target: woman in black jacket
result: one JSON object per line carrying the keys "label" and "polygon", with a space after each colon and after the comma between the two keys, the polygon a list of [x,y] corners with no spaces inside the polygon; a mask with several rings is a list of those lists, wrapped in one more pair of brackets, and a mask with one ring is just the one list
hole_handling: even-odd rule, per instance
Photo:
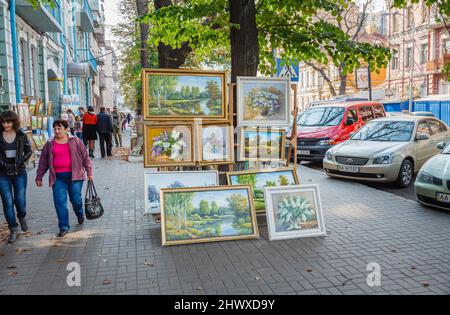
{"label": "woman in black jacket", "polygon": [[11,243],[15,241],[18,228],[14,206],[17,211],[17,215],[22,231],[27,231],[28,227],[25,219],[26,213],[26,197],[27,175],[25,163],[32,155],[32,150],[27,136],[20,129],[19,120],[17,114],[12,111],[5,111],[0,116],[0,193],[3,205],[3,209],[10,231],[8,242]]}

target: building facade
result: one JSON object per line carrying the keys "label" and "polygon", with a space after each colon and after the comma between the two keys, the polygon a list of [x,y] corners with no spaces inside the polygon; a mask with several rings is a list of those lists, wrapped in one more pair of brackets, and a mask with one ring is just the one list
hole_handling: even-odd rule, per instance
{"label": "building facade", "polygon": [[423,2],[411,5],[404,9],[391,8],[393,0],[387,0],[389,21],[388,26],[388,39],[389,47],[394,50],[393,56],[388,68],[386,87],[389,91],[392,98],[405,99],[409,97],[410,82],[412,82],[414,98],[438,94],[450,94],[449,84],[442,74],[443,65],[450,60],[450,35],[444,24],[438,21],[436,8],[430,8]]}
{"label": "building facade", "polygon": [[[46,104],[52,102],[53,116],[58,116],[62,105],[66,105],[64,96],[70,95],[70,105],[89,106],[97,107],[102,106],[100,88],[100,72],[103,60],[102,55],[102,49],[105,45],[104,0],[54,0],[54,6],[40,4],[35,10],[27,0],[0,0],[0,105],[3,110],[10,108],[26,98],[38,98]],[[115,83],[107,87],[113,91]]]}

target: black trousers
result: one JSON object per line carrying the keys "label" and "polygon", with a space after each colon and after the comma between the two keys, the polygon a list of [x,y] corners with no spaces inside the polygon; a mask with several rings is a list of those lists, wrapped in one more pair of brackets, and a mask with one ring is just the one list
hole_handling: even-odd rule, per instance
{"label": "black trousers", "polygon": [[108,156],[112,156],[112,138],[111,133],[99,133],[100,146],[101,156],[104,157],[105,157],[105,144],[106,146],[106,155]]}

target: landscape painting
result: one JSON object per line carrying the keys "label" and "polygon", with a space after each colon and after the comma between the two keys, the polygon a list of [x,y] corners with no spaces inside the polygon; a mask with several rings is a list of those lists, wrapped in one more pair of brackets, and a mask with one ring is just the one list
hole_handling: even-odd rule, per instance
{"label": "landscape painting", "polygon": [[21,128],[26,128],[31,126],[30,114],[28,104],[24,103],[20,103],[18,104],[17,105],[17,111]]}
{"label": "landscape painting", "polygon": [[233,128],[228,125],[202,125],[199,131],[200,140],[199,143],[201,143],[200,150],[200,164],[211,164],[232,163],[234,159],[234,155],[233,148],[234,144],[233,137]]}
{"label": "landscape painting", "polygon": [[299,183],[297,175],[293,169],[283,168],[284,169],[264,170],[254,170],[231,172],[227,173],[228,185],[251,185],[253,190],[253,196],[256,212],[264,212],[266,208],[264,193],[264,188],[267,187],[298,185]]}
{"label": "landscape painting", "polygon": [[32,137],[34,142],[37,149],[38,150],[42,150],[43,147],[45,143],[43,143],[43,139],[42,139],[41,135],[33,135]]}
{"label": "landscape painting", "polygon": [[267,220],[270,240],[318,236],[326,234],[320,202],[318,185],[298,185],[286,187],[265,187],[265,195],[267,207]]}
{"label": "landscape painting", "polygon": [[194,160],[193,143],[194,143],[193,138],[192,125],[179,126],[173,125],[145,125],[145,131],[144,148],[145,152],[144,157],[145,167],[180,165],[191,165],[195,164]]}
{"label": "landscape painting", "polygon": [[215,120],[219,119],[226,120],[227,117],[225,91],[225,72],[201,71],[197,72],[177,70],[176,71],[166,70],[145,70],[144,113],[145,119],[152,120],[177,119],[184,119],[191,120],[195,118],[211,119]]}
{"label": "landscape painting", "polygon": [[238,122],[238,126],[271,126],[288,127],[290,124],[290,82],[289,78],[265,78],[243,77],[237,77]]}
{"label": "landscape painting", "polygon": [[229,187],[219,186],[219,187],[173,189],[161,189],[161,195],[162,203],[161,208],[162,236],[162,245],[168,245],[242,239],[247,238],[257,238],[259,234],[256,221],[256,216],[252,200],[250,186],[239,186]]}
{"label": "landscape painting", "polygon": [[219,186],[218,171],[180,171],[175,173],[173,172],[163,172],[149,171],[144,174],[145,200],[145,213],[160,214],[160,190],[163,188],[175,188],[198,187]]}
{"label": "landscape painting", "polygon": [[281,161],[285,159],[285,130],[273,128],[268,129],[264,129],[248,127],[242,127],[240,131],[239,161]]}

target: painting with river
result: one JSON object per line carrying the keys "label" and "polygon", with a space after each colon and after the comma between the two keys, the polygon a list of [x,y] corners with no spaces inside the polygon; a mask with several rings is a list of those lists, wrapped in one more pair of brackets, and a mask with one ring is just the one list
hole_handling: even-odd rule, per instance
{"label": "painting with river", "polygon": [[163,245],[169,245],[244,238],[253,238],[258,236],[255,212],[250,193],[250,186],[226,187],[228,188],[218,187],[174,189],[162,189],[162,211]]}

